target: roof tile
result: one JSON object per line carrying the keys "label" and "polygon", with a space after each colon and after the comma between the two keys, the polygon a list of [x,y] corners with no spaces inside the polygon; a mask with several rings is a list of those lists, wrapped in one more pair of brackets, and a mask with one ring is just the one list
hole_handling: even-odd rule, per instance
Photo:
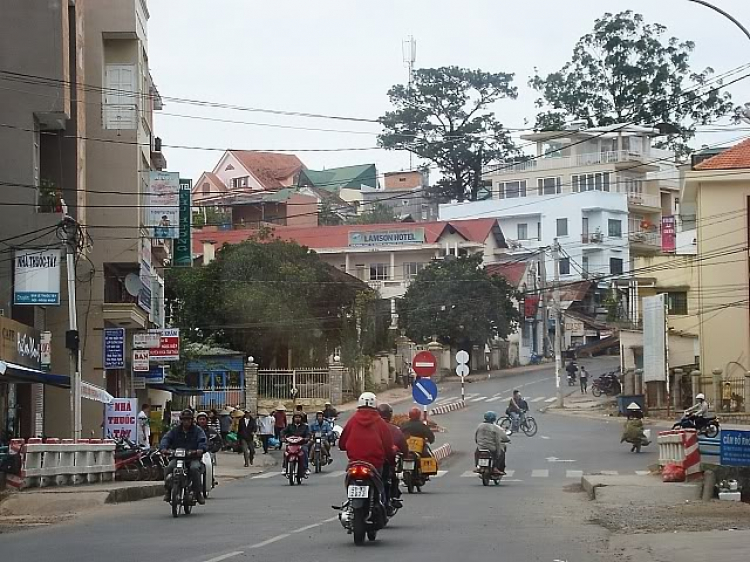
{"label": "roof tile", "polygon": [[694,169],[699,171],[708,170],[750,169],[750,139],[748,139],[696,165]]}

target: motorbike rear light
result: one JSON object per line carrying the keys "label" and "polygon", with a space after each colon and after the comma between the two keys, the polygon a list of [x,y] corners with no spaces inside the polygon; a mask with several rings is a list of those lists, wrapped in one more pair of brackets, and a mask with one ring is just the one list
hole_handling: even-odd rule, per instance
{"label": "motorbike rear light", "polygon": [[355,478],[361,478],[368,477],[371,472],[369,468],[365,466],[358,466],[351,467],[348,471],[349,475]]}

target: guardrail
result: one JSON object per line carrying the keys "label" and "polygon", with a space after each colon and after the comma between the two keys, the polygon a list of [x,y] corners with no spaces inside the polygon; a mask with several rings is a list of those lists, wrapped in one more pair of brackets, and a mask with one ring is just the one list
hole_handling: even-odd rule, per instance
{"label": "guardrail", "polygon": [[701,455],[696,430],[677,430],[663,431],[658,434],[657,441],[659,448],[659,463],[661,467],[671,464],[675,464],[682,467],[685,471],[686,477],[700,473]]}
{"label": "guardrail", "polygon": [[116,448],[113,440],[84,439],[76,441],[69,439],[46,439],[33,438],[26,441],[19,439],[12,440],[10,444],[10,453],[21,457],[20,470],[18,474],[8,474],[6,480],[9,485],[18,489],[53,486],[65,486],[114,481],[115,470],[114,453]]}

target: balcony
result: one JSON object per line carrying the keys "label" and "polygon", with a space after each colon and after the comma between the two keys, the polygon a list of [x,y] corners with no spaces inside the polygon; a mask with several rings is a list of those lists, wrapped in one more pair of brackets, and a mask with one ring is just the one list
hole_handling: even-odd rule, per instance
{"label": "balcony", "polygon": [[595,232],[593,233],[582,233],[581,238],[582,244],[587,245],[601,245],[604,240],[604,235],[600,232]]}
{"label": "balcony", "polygon": [[648,231],[644,230],[631,232],[628,237],[632,252],[636,254],[652,254],[661,251],[661,233],[655,230]]}
{"label": "balcony", "polygon": [[367,282],[370,288],[379,292],[381,298],[384,299],[398,298],[404,295],[410,282],[405,280],[371,280]]}
{"label": "balcony", "polygon": [[640,208],[641,207],[645,207],[655,209],[661,209],[661,199],[660,195],[656,195],[638,192],[627,192],[628,204],[631,206]]}
{"label": "balcony", "polygon": [[130,329],[138,328],[142,329],[147,327],[149,323],[149,315],[138,304],[138,294],[136,290],[139,284],[138,269],[128,264],[105,264],[104,287],[103,320],[115,326]]}
{"label": "balcony", "polygon": [[538,158],[516,163],[508,162],[495,163],[485,166],[483,173],[486,175],[561,169],[600,165],[614,164],[639,163],[645,164],[648,159],[644,154],[638,151],[626,150],[610,151],[594,153],[587,153],[564,157],[548,157]]}

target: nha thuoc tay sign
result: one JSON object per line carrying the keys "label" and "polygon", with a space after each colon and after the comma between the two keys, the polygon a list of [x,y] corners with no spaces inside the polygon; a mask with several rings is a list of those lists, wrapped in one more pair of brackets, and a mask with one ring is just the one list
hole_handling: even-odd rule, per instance
{"label": "nha thuoc tay sign", "polygon": [[61,253],[59,249],[24,249],[15,251],[14,260],[14,305],[60,305],[60,271]]}

